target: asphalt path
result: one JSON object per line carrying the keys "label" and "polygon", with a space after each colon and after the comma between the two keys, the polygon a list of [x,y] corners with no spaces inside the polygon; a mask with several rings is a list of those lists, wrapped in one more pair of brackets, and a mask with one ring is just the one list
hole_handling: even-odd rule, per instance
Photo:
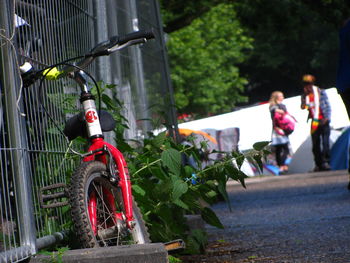
{"label": "asphalt path", "polygon": [[235,182],[230,182],[227,189],[233,210],[228,209],[227,203],[221,202],[212,207],[219,217],[226,229],[221,230],[210,226],[206,226],[210,241],[205,255],[184,258],[184,262],[234,262],[238,263],[245,262],[257,263],[264,262],[299,262],[304,263],[308,262],[317,263],[323,262],[342,263],[350,262],[350,193],[347,189],[348,175],[346,171],[332,171],[318,173],[296,174],[270,177],[256,177],[247,179],[247,189]]}

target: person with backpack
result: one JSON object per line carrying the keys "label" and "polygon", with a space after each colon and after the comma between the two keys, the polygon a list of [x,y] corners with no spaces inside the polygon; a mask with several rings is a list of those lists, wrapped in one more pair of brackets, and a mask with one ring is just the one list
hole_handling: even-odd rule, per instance
{"label": "person with backpack", "polygon": [[286,163],[287,158],[289,154],[289,138],[288,136],[290,132],[283,129],[285,128],[281,125],[281,121],[286,113],[287,115],[287,110],[286,106],[282,103],[284,99],[284,94],[280,91],[274,91],[270,97],[269,104],[269,108],[271,116],[273,126],[271,140],[271,145],[273,146],[275,154],[277,164],[279,168],[280,173],[288,173],[288,167]]}
{"label": "person with backpack", "polygon": [[308,119],[311,119],[311,130],[310,130],[312,141],[312,150],[314,157],[315,166],[314,171],[325,171],[330,170],[329,159],[330,161],[330,147],[329,143],[330,131],[330,125],[331,109],[328,97],[325,91],[314,85],[315,81],[315,76],[308,74],[302,77],[303,89],[303,93],[301,97],[301,108],[309,111]]}

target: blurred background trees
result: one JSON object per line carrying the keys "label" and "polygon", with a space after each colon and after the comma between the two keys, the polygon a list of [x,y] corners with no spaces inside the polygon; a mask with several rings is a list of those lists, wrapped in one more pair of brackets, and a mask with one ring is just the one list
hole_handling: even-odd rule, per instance
{"label": "blurred background trees", "polygon": [[194,113],[197,118],[231,111],[238,107],[268,100],[272,90],[282,90],[286,96],[295,96],[301,94],[300,77],[305,73],[310,73],[316,76],[318,85],[323,88],[334,87],[338,55],[338,31],[345,19],[349,17],[350,1],[342,0],[254,0],[250,1],[238,0],[205,0],[201,1],[191,0],[160,0],[164,23],[164,29],[168,34],[168,48],[174,89],[177,106],[179,113]]}
{"label": "blurred background trees", "polygon": [[237,65],[245,61],[247,57],[247,51],[252,49],[252,39],[247,37],[238,20],[235,15],[235,11],[232,4],[221,4],[214,7],[209,11],[193,21],[190,25],[172,33],[168,42],[169,53],[173,84],[175,88],[175,100],[180,112],[194,112],[204,116],[211,113],[229,112],[237,103],[246,102],[246,98],[242,94],[245,86],[248,82],[240,73]]}

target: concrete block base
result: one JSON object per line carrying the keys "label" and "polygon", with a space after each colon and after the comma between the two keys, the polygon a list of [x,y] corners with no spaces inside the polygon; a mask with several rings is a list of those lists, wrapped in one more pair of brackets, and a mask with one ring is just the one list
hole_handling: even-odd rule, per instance
{"label": "concrete block base", "polygon": [[[152,243],[148,244],[144,244],[126,246],[108,247],[86,249],[70,250],[65,252],[61,257],[62,261],[66,263],[97,263],[95,262],[104,263],[111,263],[115,262],[122,263],[168,263],[168,254],[163,244],[161,243]],[[52,257],[50,256],[38,255],[30,259],[30,263],[38,263],[51,262],[50,259],[59,257],[56,253]]]}

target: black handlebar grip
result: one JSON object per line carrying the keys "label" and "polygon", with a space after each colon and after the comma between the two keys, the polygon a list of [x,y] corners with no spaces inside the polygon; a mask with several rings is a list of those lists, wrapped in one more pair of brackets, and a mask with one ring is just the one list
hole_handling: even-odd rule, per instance
{"label": "black handlebar grip", "polygon": [[85,57],[96,57],[101,56],[108,55],[111,53],[108,49],[112,48],[117,45],[121,45],[131,40],[142,39],[150,39],[155,38],[155,35],[154,30],[150,30],[152,31],[139,31],[127,34],[123,36],[115,36],[111,37],[108,41],[103,42],[94,47],[90,52],[90,53],[86,54]]}
{"label": "black handlebar grip", "polygon": [[123,36],[119,36],[118,43],[120,45],[125,43],[131,40],[138,39],[143,39],[141,38],[150,39],[155,38],[155,35],[154,30],[150,30],[152,31],[139,31],[127,34]]}

